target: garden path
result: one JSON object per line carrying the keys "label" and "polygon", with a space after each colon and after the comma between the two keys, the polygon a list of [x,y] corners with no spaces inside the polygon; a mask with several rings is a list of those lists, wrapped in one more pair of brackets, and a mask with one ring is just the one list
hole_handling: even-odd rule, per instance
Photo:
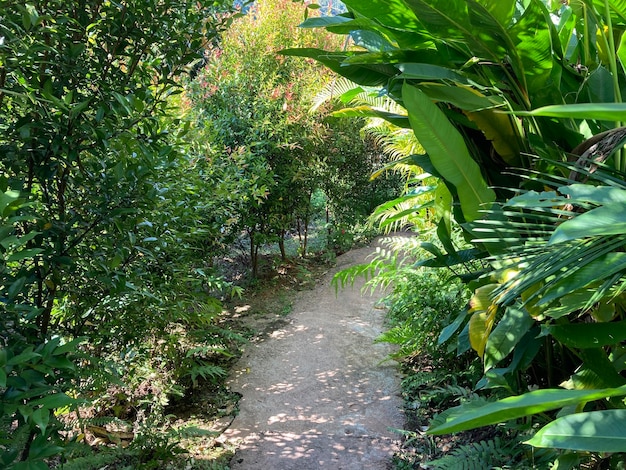
{"label": "garden path", "polygon": [[382,470],[390,467],[392,455],[399,447],[400,435],[390,430],[402,428],[404,423],[399,378],[393,361],[382,362],[391,351],[390,345],[374,343],[374,339],[382,332],[385,312],[375,306],[380,295],[361,294],[362,280],[336,294],[330,283],[334,272],[364,261],[375,250],[370,247],[353,250],[339,257],[336,269],[326,275],[314,290],[299,292],[287,325],[275,331],[264,341],[250,344],[235,368],[229,384],[232,390],[241,393],[240,412],[222,437],[239,447],[231,463],[231,470],[298,470],[321,469],[344,470]]}

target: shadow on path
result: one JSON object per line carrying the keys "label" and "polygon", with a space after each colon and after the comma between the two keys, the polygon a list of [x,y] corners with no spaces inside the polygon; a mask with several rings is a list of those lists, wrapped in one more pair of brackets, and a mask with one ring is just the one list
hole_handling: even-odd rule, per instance
{"label": "shadow on path", "polygon": [[[330,284],[334,271],[328,274],[314,290],[298,293],[289,324],[260,343],[251,343],[237,365],[229,384],[232,390],[242,394],[239,413],[222,437],[238,445],[238,450],[231,463],[232,470],[301,470],[327,468],[337,470],[386,469],[399,443],[399,435],[389,429],[403,426],[399,379],[393,361],[381,363],[392,349],[386,344],[374,344],[374,339],[383,331],[384,311],[375,307],[378,296],[361,295],[362,280],[336,295]],[[351,251],[338,259],[338,269],[364,262],[374,249],[370,247]]]}

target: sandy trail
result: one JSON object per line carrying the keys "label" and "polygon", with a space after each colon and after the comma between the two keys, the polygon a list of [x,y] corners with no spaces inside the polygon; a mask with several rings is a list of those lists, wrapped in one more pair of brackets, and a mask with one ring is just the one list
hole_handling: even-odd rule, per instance
{"label": "sandy trail", "polygon": [[356,263],[364,262],[374,249],[370,247],[354,250],[338,258],[337,269],[326,275],[314,290],[298,293],[288,324],[260,343],[251,343],[237,365],[230,381],[231,389],[242,394],[240,412],[223,436],[231,442],[239,443],[239,448],[231,463],[232,470],[301,470],[316,469],[355,470],[366,469],[379,470],[390,468],[391,457],[399,444],[399,435],[389,429],[403,426],[399,379],[393,362],[380,363],[390,351],[389,345],[372,343],[383,329],[384,311],[374,307],[378,297],[360,293],[361,282],[340,292],[338,298],[330,284],[334,272]]}

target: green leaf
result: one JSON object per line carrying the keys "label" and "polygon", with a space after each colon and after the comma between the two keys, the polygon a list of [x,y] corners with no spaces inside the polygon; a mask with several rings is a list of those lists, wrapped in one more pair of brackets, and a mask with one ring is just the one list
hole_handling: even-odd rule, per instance
{"label": "green leaf", "polygon": [[403,87],[403,99],[409,114],[409,119],[414,132],[418,140],[427,152],[433,165],[441,176],[456,187],[461,205],[463,215],[468,222],[479,218],[481,209],[488,209],[489,204],[495,200],[495,193],[487,185],[476,162],[472,159],[461,135],[448,120],[444,113],[421,91],[415,87],[405,83]]}
{"label": "green leaf", "polygon": [[589,259],[585,260],[561,274],[558,282],[548,285],[541,291],[546,293],[537,301],[537,306],[546,305],[557,299],[583,288],[592,283],[596,283],[626,269],[626,253],[622,252],[610,252],[595,259]]}
{"label": "green leaf", "polygon": [[57,355],[66,354],[70,352],[74,352],[77,348],[78,345],[86,340],[86,337],[78,337],[58,347],[53,351],[52,355]]}
{"label": "green leaf", "polygon": [[448,341],[457,331],[461,326],[466,319],[468,315],[467,309],[460,312],[452,323],[443,328],[439,336],[438,340],[438,344],[440,345]]}
{"label": "green leaf", "polygon": [[15,365],[28,363],[28,362],[37,357],[41,357],[41,355],[33,351],[32,352],[32,346],[22,353],[9,359],[7,362],[7,365]]}
{"label": "green leaf", "polygon": [[40,429],[42,434],[44,434],[49,422],[50,418],[50,413],[48,409],[44,408],[39,408],[34,410],[30,417],[33,423]]}
{"label": "green leaf", "polygon": [[306,28],[315,28],[331,26],[341,24],[352,21],[352,19],[346,17],[338,16],[324,16],[318,17],[309,18],[305,21],[299,25],[299,27]]}
{"label": "green leaf", "polygon": [[588,184],[572,184],[572,185],[560,187],[558,189],[560,193],[569,196],[568,203],[581,202],[587,202],[602,205],[613,203],[626,203],[626,190],[614,187],[606,186],[595,186]]}
{"label": "green leaf", "polygon": [[512,19],[517,1],[515,0],[491,0],[489,1],[483,2],[484,5],[498,22],[504,27],[508,27]]}
{"label": "green leaf", "polygon": [[519,342],[530,329],[534,323],[533,319],[524,308],[509,307],[496,327],[490,334],[486,345],[484,358],[485,370],[491,369],[503,359],[510,354]]}
{"label": "green leaf", "polygon": [[5,370],[4,367],[0,367],[0,388],[6,388],[7,379],[7,375]]}
{"label": "green leaf", "polygon": [[612,397],[626,395],[626,386],[596,390],[573,390],[551,389],[538,390],[521,395],[510,397],[476,408],[468,408],[463,405],[452,409],[445,422],[429,428],[427,434],[441,435],[504,422],[522,417],[581,403]]}
{"label": "green leaf", "polygon": [[475,111],[503,106],[501,97],[488,97],[468,87],[462,86],[452,86],[439,83],[420,83],[418,88],[425,93],[434,101],[442,101],[445,103],[449,103],[457,107],[466,111]]}
{"label": "green leaf", "polygon": [[626,378],[622,377],[616,369],[615,364],[611,362],[606,351],[602,348],[597,348],[579,349],[577,352],[583,362],[583,367],[588,369],[597,375],[601,379],[602,387],[620,387],[626,385]]}
{"label": "green leaf", "polygon": [[550,334],[561,343],[569,347],[584,349],[589,348],[597,348],[610,345],[618,344],[626,339],[626,319],[625,321],[602,323],[581,323],[561,325],[551,325],[543,326],[543,331]]}
{"label": "green leaf", "polygon": [[9,215],[7,209],[8,208],[16,203],[19,199],[20,193],[17,191],[10,190],[5,192],[0,192],[0,215],[7,216]]}
{"label": "green leaf", "polygon": [[603,410],[572,414],[559,418],[543,427],[529,440],[524,442],[534,447],[563,449],[592,452],[626,452],[626,410]]}
{"label": "green leaf", "polygon": [[401,79],[437,80],[447,80],[464,84],[468,84],[468,79],[451,69],[436,65],[424,63],[410,63],[408,64],[399,64],[398,67],[402,73],[396,78]]}
{"label": "green leaf", "polygon": [[[31,445],[30,452],[28,456],[30,460],[39,459],[43,459],[61,453],[64,449],[48,440],[47,436],[39,435],[33,441]],[[28,462],[32,464],[36,464],[39,462]],[[33,468],[41,468],[43,467],[30,467]],[[48,468],[47,465],[43,468]]]}
{"label": "green leaf", "polygon": [[[521,63],[521,68],[516,68],[516,77],[523,82],[522,86],[526,89],[531,102],[545,102],[541,96],[551,91],[555,94],[561,93],[558,86],[554,84],[552,73],[554,62],[554,56],[558,56],[560,51],[554,50],[551,33],[556,33],[547,9],[541,1],[532,1],[527,6],[522,17],[512,26],[508,32],[514,45],[512,50]],[[556,41],[556,45],[560,46],[560,42]]]}
{"label": "green leaf", "polygon": [[40,248],[34,248],[30,249],[25,249],[12,254],[7,258],[7,262],[11,262],[20,261],[25,259],[32,258],[44,251],[44,249]]}
{"label": "green leaf", "polygon": [[543,107],[530,111],[514,111],[510,113],[520,116],[539,116],[563,118],[586,119],[590,119],[612,121],[623,121],[626,115],[626,104],[622,103],[595,103],[591,104],[552,105]]}
{"label": "green leaf", "polygon": [[382,118],[395,125],[404,128],[409,127],[409,121],[407,116],[391,113],[374,109],[369,106],[364,105],[350,108],[346,108],[335,111],[330,114],[334,117],[342,118],[369,117]]}
{"label": "green leaf", "polygon": [[416,15],[409,9],[406,6],[402,0],[370,0],[366,2],[359,0],[347,0],[343,3],[357,13],[367,18],[375,19],[385,26],[402,31],[415,31],[421,29]]}
{"label": "green leaf", "polygon": [[597,236],[622,235],[626,233],[626,214],[623,203],[612,203],[591,210],[564,222],[556,228],[549,241],[550,244],[561,243],[572,240]]}
{"label": "green leaf", "polygon": [[57,393],[48,395],[40,399],[36,400],[30,404],[34,406],[41,405],[45,408],[50,409],[54,409],[76,404],[77,400],[70,397],[64,393]]}

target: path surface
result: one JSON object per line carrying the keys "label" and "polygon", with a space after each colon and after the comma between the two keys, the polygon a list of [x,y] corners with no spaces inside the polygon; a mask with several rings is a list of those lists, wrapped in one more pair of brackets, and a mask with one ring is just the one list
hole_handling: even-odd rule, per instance
{"label": "path surface", "polygon": [[337,270],[326,275],[314,290],[298,293],[288,325],[276,331],[263,342],[250,344],[236,367],[230,382],[231,389],[242,394],[240,412],[223,436],[231,442],[240,444],[231,464],[231,470],[311,470],[315,469],[350,470],[382,470],[390,468],[391,457],[399,444],[399,435],[389,430],[403,427],[399,379],[393,362],[380,363],[391,350],[387,344],[374,344],[373,340],[383,331],[384,311],[376,308],[377,296],[361,295],[361,282],[340,292],[338,298],[329,284],[335,271],[356,263],[364,262],[374,248],[362,248],[338,257]]}

